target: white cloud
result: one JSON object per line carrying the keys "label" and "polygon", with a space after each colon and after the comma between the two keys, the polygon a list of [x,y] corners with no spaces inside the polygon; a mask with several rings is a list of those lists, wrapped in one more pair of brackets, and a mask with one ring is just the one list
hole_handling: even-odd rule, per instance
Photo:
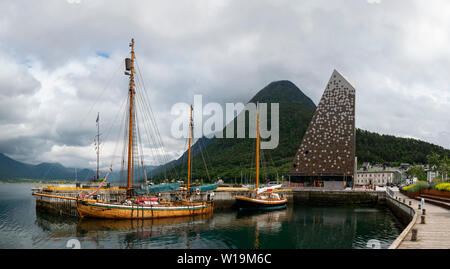
{"label": "white cloud", "polygon": [[93,166],[96,154],[89,149],[95,134],[95,120],[97,112],[101,113],[102,131],[107,139],[104,152],[111,152],[120,127],[115,116],[127,93],[127,79],[123,74],[123,60],[129,52],[128,43],[131,37],[135,37],[137,55],[160,131],[172,159],[184,151],[185,141],[170,138],[171,106],[178,102],[192,103],[194,94],[203,94],[204,102],[245,102],[271,81],[287,79],[292,81],[317,103],[333,69],[337,69],[357,85],[357,127],[383,133],[415,137],[450,148],[448,108],[450,104],[449,50],[445,47],[450,41],[446,33],[450,26],[450,4],[443,0],[429,1],[409,1],[406,9],[403,1],[350,1],[346,0],[274,1],[120,1],[101,0],[95,1],[1,1],[0,8],[5,13],[0,20],[0,48],[0,116],[0,150],[25,162],[59,161],[68,166]]}

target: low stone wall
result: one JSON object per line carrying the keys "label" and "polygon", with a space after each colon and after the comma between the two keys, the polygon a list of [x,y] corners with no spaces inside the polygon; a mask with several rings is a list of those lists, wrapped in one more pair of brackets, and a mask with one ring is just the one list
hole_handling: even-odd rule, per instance
{"label": "low stone wall", "polygon": [[394,214],[400,221],[404,226],[406,226],[410,223],[414,216],[415,212],[415,210],[401,202],[392,198],[388,196],[386,196],[386,204],[387,206]]}
{"label": "low stone wall", "polygon": [[401,191],[401,193],[411,199],[414,199],[422,194],[435,196],[445,198],[450,198],[450,192],[446,191],[441,191],[433,189],[423,189],[418,192]]}
{"label": "low stone wall", "polygon": [[71,216],[75,217],[79,217],[76,205],[76,201],[72,200],[68,200],[50,197],[39,196],[35,196],[36,202],[36,209],[41,212],[44,212],[59,215]]}
{"label": "low stone wall", "polygon": [[[40,211],[59,215],[63,215],[77,217],[79,216],[76,205],[76,201],[54,197],[49,197],[37,195],[34,195],[36,202],[36,209]],[[108,201],[113,200],[123,200],[127,193],[123,190],[99,190],[95,195],[96,198],[100,200],[104,200]],[[76,198],[80,191],[68,190],[59,190],[52,192],[39,192],[45,195],[64,196],[62,197]]]}
{"label": "low stone wall", "polygon": [[394,214],[406,227],[402,232],[391,245],[388,249],[397,249],[398,247],[405,238],[417,221],[418,213],[411,207],[387,195],[386,198],[386,204],[391,210]]}
{"label": "low stone wall", "polygon": [[404,191],[400,191],[401,193],[411,199],[413,199],[420,195],[420,192],[416,192]]}
{"label": "low stone wall", "polygon": [[425,189],[420,191],[420,194],[431,195],[444,198],[450,198],[450,191],[441,191],[433,189]]}
{"label": "low stone wall", "polygon": [[228,191],[221,191],[219,192],[215,192],[214,199],[214,209],[215,211],[219,211],[223,210],[230,209],[234,206],[235,202],[234,196],[238,195],[242,195],[243,193],[244,192]]}
{"label": "low stone wall", "polygon": [[292,191],[294,205],[295,204],[303,204],[326,205],[369,205],[384,204],[386,199],[385,200],[386,192],[360,191],[331,191],[317,190],[318,191],[309,190],[307,191]]}

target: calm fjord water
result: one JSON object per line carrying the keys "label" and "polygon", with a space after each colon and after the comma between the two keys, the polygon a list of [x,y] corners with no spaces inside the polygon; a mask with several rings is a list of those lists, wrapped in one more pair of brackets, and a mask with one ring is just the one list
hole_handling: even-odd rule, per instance
{"label": "calm fjord water", "polygon": [[236,248],[241,249],[341,249],[366,248],[367,242],[372,239],[380,240],[382,248],[387,248],[401,232],[402,226],[386,207],[315,207],[294,205],[285,210],[265,213],[217,212],[211,217],[204,217],[158,220],[128,221],[82,220],[72,218],[55,216],[36,212],[34,198],[31,194],[31,184],[0,184],[0,248],[51,248],[55,249],[66,248],[68,239],[79,239],[82,248],[135,248],[222,249]]}

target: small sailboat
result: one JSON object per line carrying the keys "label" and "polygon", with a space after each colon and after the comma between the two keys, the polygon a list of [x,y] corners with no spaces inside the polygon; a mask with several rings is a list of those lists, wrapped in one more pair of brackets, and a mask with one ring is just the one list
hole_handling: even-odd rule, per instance
{"label": "small sailboat", "polygon": [[[159,197],[152,197],[148,195],[148,185],[146,195],[138,195],[132,184],[135,174],[135,170],[133,165],[137,148],[136,143],[136,128],[135,89],[134,76],[135,72],[134,65],[135,56],[134,49],[134,40],[133,38],[130,45],[131,49],[131,58],[125,59],[126,67],[126,75],[130,76],[129,89],[129,97],[128,120],[127,125],[129,126],[126,140],[128,140],[128,158],[127,184],[126,188],[127,194],[127,199],[123,201],[103,201],[90,198],[93,197],[92,193],[88,195],[83,195],[77,198],[77,209],[80,217],[98,218],[107,219],[153,219],[171,217],[184,217],[211,214],[213,211],[213,203],[212,199],[207,199],[207,201],[199,200],[197,195],[191,195],[190,180],[191,137],[193,125],[192,112],[193,109],[191,105],[190,117],[188,167],[187,186],[187,190],[180,198],[173,202],[164,200]],[[104,178],[103,183],[107,181],[108,173]],[[145,167],[144,169],[144,180],[146,181]]]}
{"label": "small sailboat", "polygon": [[256,149],[256,185],[254,191],[249,191],[249,196],[235,196],[236,201],[238,209],[253,209],[270,210],[274,210],[286,208],[287,202],[287,198],[281,196],[273,190],[280,188],[281,185],[272,186],[268,187],[260,188],[259,183],[259,153],[260,149],[259,124],[259,111],[257,108],[257,126]]}

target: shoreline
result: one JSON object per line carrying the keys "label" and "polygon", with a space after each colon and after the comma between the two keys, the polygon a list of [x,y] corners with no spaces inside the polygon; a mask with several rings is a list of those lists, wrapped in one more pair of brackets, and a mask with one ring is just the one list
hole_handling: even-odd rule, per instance
{"label": "shoreline", "polygon": [[0,181],[0,184],[66,184],[75,183],[72,181],[22,181],[14,182],[4,181]]}

